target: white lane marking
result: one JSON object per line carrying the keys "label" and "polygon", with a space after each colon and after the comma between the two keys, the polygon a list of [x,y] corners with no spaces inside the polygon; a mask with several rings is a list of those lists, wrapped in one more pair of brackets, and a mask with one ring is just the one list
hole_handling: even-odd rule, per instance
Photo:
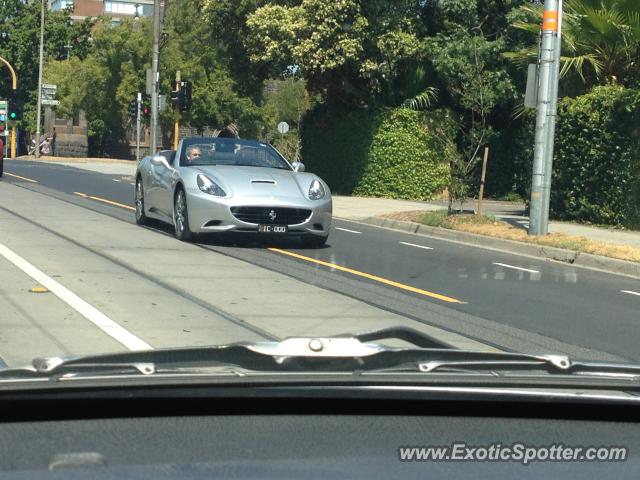
{"label": "white lane marking", "polygon": [[115,182],[121,182],[121,180],[117,179],[111,179]]}
{"label": "white lane marking", "polygon": [[336,230],[339,230],[351,233],[357,234],[361,234],[363,232],[353,230],[345,229],[346,228],[335,227]]}
{"label": "white lane marking", "polygon": [[36,281],[53,293],[59,298],[73,308],[107,334],[130,350],[153,350],[151,346],[115,322],[71,291],[51,278],[20,256],[4,245],[0,243],[0,255],[1,255]]}
{"label": "white lane marking", "polygon": [[640,293],[638,292],[636,292],[628,290],[621,290],[622,293],[632,294],[633,295],[640,296]]}
{"label": "white lane marking", "polygon": [[400,241],[399,243],[405,245],[418,248],[429,250],[433,250],[433,248],[431,247],[405,242]]}
{"label": "white lane marking", "polygon": [[509,268],[525,272],[534,273],[540,273],[539,271],[510,265],[496,262],[493,262],[494,265],[503,266],[501,267]]}
{"label": "white lane marking", "polygon": [[128,183],[132,186],[135,186],[135,183],[131,182]]}

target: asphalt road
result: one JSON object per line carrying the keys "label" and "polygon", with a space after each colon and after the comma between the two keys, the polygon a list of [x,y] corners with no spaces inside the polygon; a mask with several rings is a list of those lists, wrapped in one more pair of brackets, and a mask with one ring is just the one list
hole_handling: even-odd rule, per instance
{"label": "asphalt road", "polygon": [[[639,361],[640,280],[604,273],[558,263],[372,227],[353,222],[335,219],[328,245],[321,249],[305,249],[295,240],[259,242],[233,238],[222,243],[205,238],[197,240],[200,247],[280,273],[308,284],[339,293],[423,324],[435,326],[502,349],[526,351],[562,351],[576,356],[605,358],[614,357]],[[53,164],[13,161],[5,165],[6,181],[76,204],[127,222],[133,222],[133,178],[109,175]],[[154,229],[157,235],[172,235],[171,227],[158,224]],[[349,325],[344,325],[343,331],[350,331]]]}

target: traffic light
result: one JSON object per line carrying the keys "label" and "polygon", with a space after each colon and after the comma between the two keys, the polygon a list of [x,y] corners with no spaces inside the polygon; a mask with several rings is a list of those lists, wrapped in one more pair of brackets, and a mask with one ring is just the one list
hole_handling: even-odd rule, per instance
{"label": "traffic light", "polygon": [[180,108],[182,112],[186,112],[190,111],[192,102],[192,86],[191,82],[187,80],[180,81]]}
{"label": "traffic light", "polygon": [[149,97],[145,95],[142,100],[141,105],[141,116],[143,120],[147,121],[150,119],[151,113],[151,101]]}
{"label": "traffic light", "polygon": [[8,120],[13,121],[20,120],[22,117],[22,105],[21,101],[18,97],[18,93],[17,90],[13,90],[11,99],[9,100],[8,111]]}
{"label": "traffic light", "polygon": [[180,101],[180,93],[177,88],[176,90],[171,91],[171,101],[174,105],[178,105]]}
{"label": "traffic light", "polygon": [[130,102],[128,108],[128,113],[130,118],[135,121],[137,117],[137,100],[135,99],[131,101]]}

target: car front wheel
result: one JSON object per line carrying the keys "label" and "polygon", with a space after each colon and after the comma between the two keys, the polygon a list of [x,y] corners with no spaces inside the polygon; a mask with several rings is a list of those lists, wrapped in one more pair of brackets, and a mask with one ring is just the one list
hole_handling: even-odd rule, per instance
{"label": "car front wheel", "polygon": [[176,238],[182,241],[190,241],[194,237],[189,227],[187,202],[184,190],[180,188],[175,195],[174,208],[174,221]]}

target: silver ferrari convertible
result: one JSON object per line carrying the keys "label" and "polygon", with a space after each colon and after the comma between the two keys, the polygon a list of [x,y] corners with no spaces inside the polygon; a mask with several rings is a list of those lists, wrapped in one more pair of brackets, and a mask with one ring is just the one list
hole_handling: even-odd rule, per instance
{"label": "silver ferrari convertible", "polygon": [[151,218],[168,222],[174,226],[177,239],[185,241],[191,240],[195,234],[204,233],[244,232],[259,235],[283,235],[300,236],[305,244],[316,247],[324,245],[328,238],[332,217],[331,193],[326,183],[314,174],[304,172],[304,164],[295,162],[291,164],[271,145],[257,141],[231,138],[186,138],[180,141],[177,151],[163,151],[141,160],[136,172],[135,192],[136,222],[143,225]]}

